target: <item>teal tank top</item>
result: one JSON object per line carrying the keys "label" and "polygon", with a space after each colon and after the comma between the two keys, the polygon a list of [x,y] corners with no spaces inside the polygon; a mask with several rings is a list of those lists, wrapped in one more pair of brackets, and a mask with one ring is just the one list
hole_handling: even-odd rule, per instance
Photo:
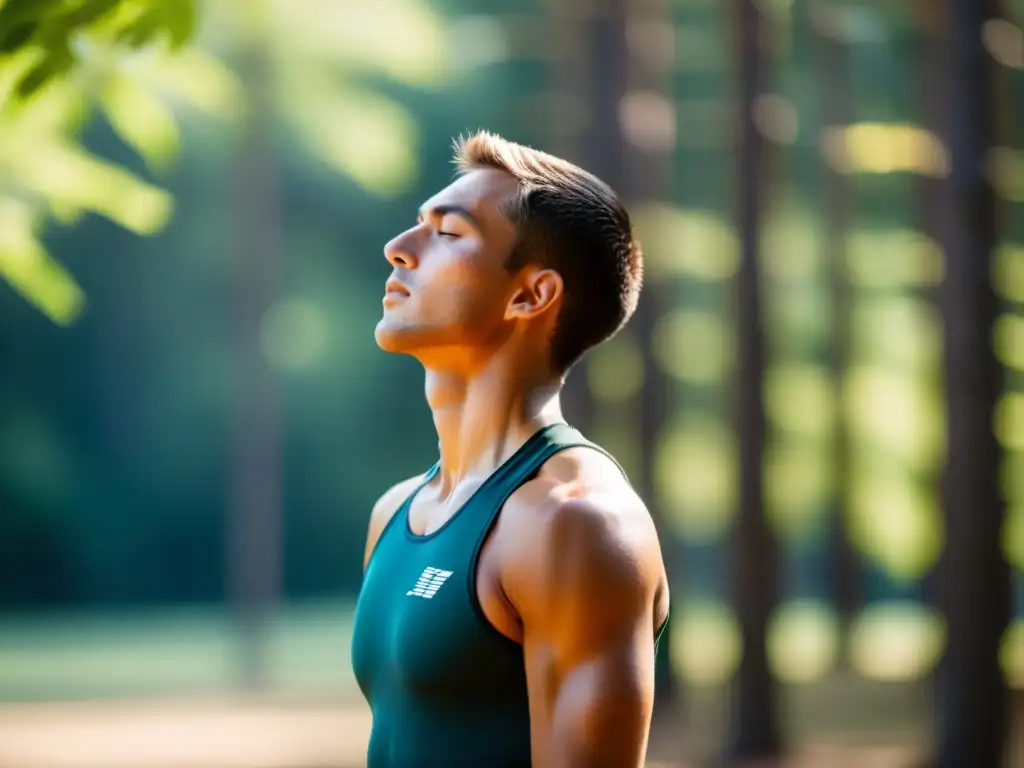
{"label": "teal tank top", "polygon": [[531,763],[529,714],[523,647],[503,635],[485,618],[476,593],[477,562],[483,543],[504,504],[514,491],[534,476],[545,461],[558,452],[573,446],[597,447],[568,425],[558,423],[537,432],[484,482],[474,495],[438,530],[422,537],[409,530],[408,511],[413,497],[440,469],[435,464],[421,485],[399,508],[380,535],[365,572],[355,614],[352,647],[352,663],[357,681],[372,711],[373,723],[367,758],[367,768],[436,768],[440,766],[521,767]]}

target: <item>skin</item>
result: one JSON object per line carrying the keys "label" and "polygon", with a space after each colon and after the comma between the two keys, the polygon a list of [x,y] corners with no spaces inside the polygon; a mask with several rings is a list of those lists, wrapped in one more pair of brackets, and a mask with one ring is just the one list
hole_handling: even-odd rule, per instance
{"label": "skin", "polygon": [[[668,613],[668,587],[657,534],[645,506],[609,459],[593,450],[573,447],[557,454],[509,498],[481,553],[476,588],[485,617],[503,634],[523,645],[529,695],[533,764],[539,768],[643,765],[653,704],[654,672],[653,636]],[[385,351],[412,355],[424,365],[426,393],[439,438],[441,471],[415,498],[409,512],[410,528],[421,535],[440,528],[493,472],[542,426],[563,421],[559,399],[562,378],[548,364],[548,343],[565,289],[558,273],[534,265],[512,274],[504,267],[516,237],[515,226],[501,213],[503,204],[516,192],[517,181],[501,170],[475,168],[426,202],[416,224],[389,242],[384,252],[401,287],[387,294],[375,339]],[[380,498],[371,513],[364,566],[389,519],[423,479],[417,476],[394,486]]]}

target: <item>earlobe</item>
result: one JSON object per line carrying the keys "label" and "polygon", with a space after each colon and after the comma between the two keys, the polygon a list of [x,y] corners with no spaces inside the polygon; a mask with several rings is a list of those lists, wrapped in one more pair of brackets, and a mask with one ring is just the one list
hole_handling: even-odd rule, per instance
{"label": "earlobe", "polygon": [[506,319],[529,319],[537,317],[546,312],[560,301],[564,290],[563,282],[561,276],[553,270],[547,269],[537,269],[523,275],[524,280],[510,302],[506,315]]}

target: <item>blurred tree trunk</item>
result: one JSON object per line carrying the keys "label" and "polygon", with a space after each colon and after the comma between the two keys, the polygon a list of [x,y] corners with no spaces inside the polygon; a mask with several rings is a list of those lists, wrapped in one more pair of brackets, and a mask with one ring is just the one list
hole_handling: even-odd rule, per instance
{"label": "blurred tree trunk", "polygon": [[[850,439],[843,397],[848,358],[850,299],[847,273],[849,228],[852,216],[852,192],[849,177],[827,162],[823,162],[825,252],[829,279],[832,337],[828,362],[834,387],[834,413],[832,440],[833,507],[831,511],[828,543],[831,596],[842,623],[840,665],[847,663],[846,644],[850,622],[862,603],[860,588],[860,562],[849,536],[847,503],[849,483]],[[840,12],[830,0],[818,0],[811,3],[812,26],[817,34],[818,64],[817,68],[823,135],[844,128],[853,121],[853,96],[850,81],[850,59]]]}
{"label": "blurred tree trunk", "polygon": [[[669,191],[670,169],[675,148],[674,131],[675,110],[668,96],[668,80],[673,64],[674,34],[666,0],[610,0],[593,19],[589,59],[594,85],[592,93],[595,127],[588,155],[595,170],[623,196],[632,209],[663,199]],[[640,346],[643,364],[643,382],[640,394],[639,452],[640,474],[637,480],[638,489],[651,511],[661,534],[667,569],[672,572],[673,543],[655,476],[656,451],[661,439],[661,431],[671,412],[669,380],[652,353],[653,330],[666,311],[664,285],[648,278],[630,329]],[[678,686],[671,667],[671,630],[667,627],[659,648],[655,687],[657,712],[667,713],[678,700]]]}
{"label": "blurred tree trunk", "polygon": [[246,687],[257,687],[267,682],[266,640],[268,625],[281,591],[282,503],[282,471],[280,406],[275,376],[261,345],[261,326],[278,293],[281,214],[277,174],[270,134],[273,121],[268,78],[269,61],[264,46],[266,6],[261,2],[242,56],[240,70],[250,98],[236,181],[235,257],[236,411],[231,484],[229,492],[229,593],[240,631],[242,680]]}
{"label": "blurred tree trunk", "polygon": [[[591,10],[586,3],[565,2],[561,0],[546,0],[546,25],[549,30],[551,43],[548,47],[554,82],[553,103],[558,112],[549,120],[554,153],[602,175],[594,163],[600,163],[600,153],[594,153],[595,137],[601,132],[597,128],[591,133],[585,132],[588,125],[600,125],[591,112],[596,110],[588,94],[595,89],[590,68],[590,41],[586,34],[586,22]],[[574,367],[566,381],[562,397],[566,420],[585,434],[592,433],[595,406],[588,380],[588,362],[585,358]]]}
{"label": "blurred tree trunk", "polygon": [[735,297],[738,341],[736,381],[736,420],[739,449],[739,510],[731,541],[730,581],[733,603],[739,621],[743,653],[735,686],[730,731],[730,751],[733,757],[749,758],[773,755],[781,748],[776,703],[776,688],[767,657],[766,638],[769,620],[776,604],[778,591],[777,546],[765,516],[763,466],[766,420],[763,398],[765,351],[759,271],[760,230],[766,182],[765,141],[754,120],[757,100],[763,91],[766,61],[762,51],[764,33],[759,3],[755,0],[733,0],[734,41],[738,60],[736,193],[739,237],[741,250]]}
{"label": "blurred tree trunk", "polygon": [[933,37],[946,86],[939,128],[949,152],[950,174],[941,185],[939,222],[946,269],[939,300],[945,319],[944,340],[948,446],[943,491],[947,543],[940,565],[939,598],[947,623],[947,648],[938,674],[940,690],[938,765],[942,768],[1001,766],[1008,732],[1008,696],[998,657],[1000,641],[1010,619],[1011,575],[999,542],[1003,513],[998,484],[999,446],[993,430],[994,409],[1003,381],[991,340],[999,305],[990,277],[991,257],[997,241],[996,197],[986,172],[986,158],[996,139],[996,67],[983,45],[983,24],[998,12],[996,0],[946,0]]}

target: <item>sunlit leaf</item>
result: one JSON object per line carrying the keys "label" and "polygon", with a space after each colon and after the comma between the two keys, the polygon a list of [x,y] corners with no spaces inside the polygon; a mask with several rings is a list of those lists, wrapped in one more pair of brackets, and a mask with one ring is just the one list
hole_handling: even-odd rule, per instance
{"label": "sunlit leaf", "polygon": [[177,123],[167,106],[150,92],[128,77],[115,75],[107,80],[100,95],[100,102],[111,125],[119,136],[134,149],[153,167],[162,168],[177,153],[179,146],[179,132]]}
{"label": "sunlit leaf", "polygon": [[69,324],[78,316],[84,307],[85,300],[83,292],[67,271],[49,256],[32,232],[33,223],[31,213],[25,206],[13,200],[0,198],[0,275],[27,300],[58,324]]}
{"label": "sunlit leaf", "polygon": [[418,0],[377,0],[371,3],[345,3],[334,0],[305,0],[301,5],[288,0],[277,0],[274,5],[274,42],[281,59],[304,60],[314,65],[318,62],[323,66],[330,62],[364,70],[377,71],[403,82],[428,87],[442,81],[446,66],[446,35],[442,19],[429,5]]}
{"label": "sunlit leaf", "polygon": [[417,171],[416,144],[416,123],[403,107],[369,91],[337,88],[330,90],[311,76],[305,84],[295,82],[286,97],[292,117],[303,138],[313,153],[333,168],[350,177],[368,191],[383,198],[402,193],[413,182]]}
{"label": "sunlit leaf", "polygon": [[219,117],[229,117],[239,112],[243,99],[243,88],[237,77],[221,62],[196,48],[188,48],[172,55],[160,56],[139,76],[148,84],[162,91],[169,98],[182,100],[209,115]]}
{"label": "sunlit leaf", "polygon": [[139,234],[152,234],[164,226],[171,212],[173,202],[169,194],[144,182],[123,169],[108,164],[82,151],[69,146],[55,145],[40,149],[18,169],[18,178],[21,183],[47,199],[72,205],[101,214],[124,227]]}

